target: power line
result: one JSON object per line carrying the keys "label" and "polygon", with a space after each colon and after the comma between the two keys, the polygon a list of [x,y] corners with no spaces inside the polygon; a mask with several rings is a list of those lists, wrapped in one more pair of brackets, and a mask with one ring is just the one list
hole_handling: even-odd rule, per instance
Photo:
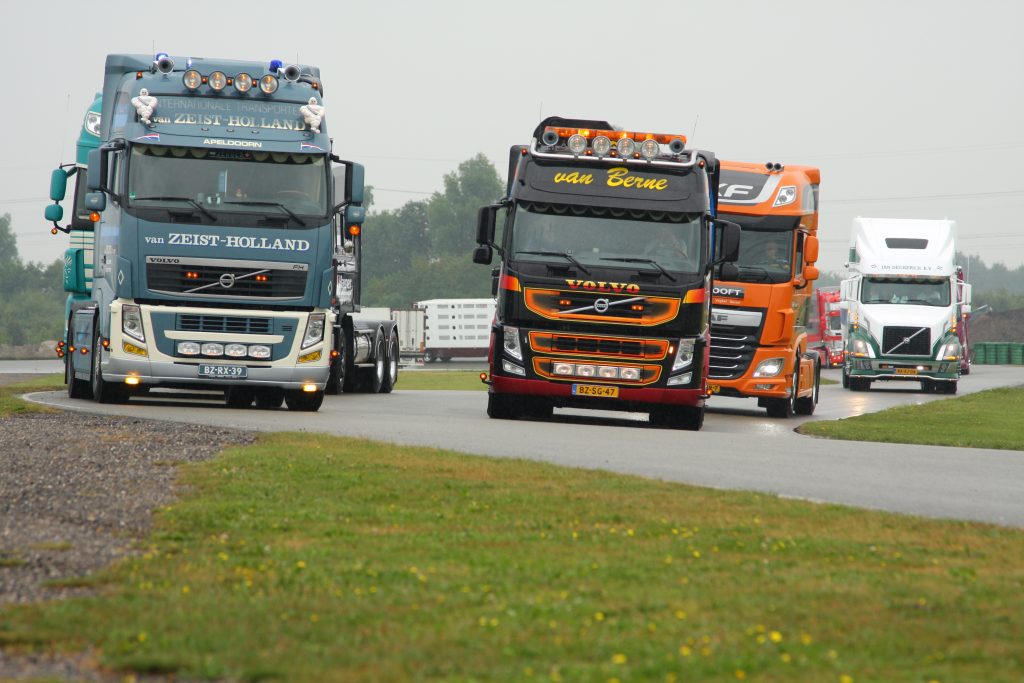
{"label": "power line", "polygon": [[435,193],[433,192],[422,191],[402,189],[385,188],[374,186],[370,186],[375,193],[380,191],[412,194],[431,195]]}

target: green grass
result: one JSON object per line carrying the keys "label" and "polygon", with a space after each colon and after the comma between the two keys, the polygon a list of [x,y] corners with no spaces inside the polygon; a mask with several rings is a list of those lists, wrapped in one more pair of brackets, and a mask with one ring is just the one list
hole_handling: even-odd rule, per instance
{"label": "green grass", "polygon": [[0,645],[100,651],[104,665],[125,673],[178,673],[187,678],[317,681],[689,681],[836,682],[1019,681],[1024,679],[1024,534],[1017,530],[965,523],[936,521],[673,484],[610,474],[304,433],[262,435],[257,445],[229,450],[216,460],[183,468],[187,498],[158,514],[155,532],[140,553],[95,578],[98,594],[44,605],[8,606],[0,615]]}
{"label": "green grass", "polygon": [[44,375],[27,381],[5,386],[0,385],[0,416],[16,414],[54,412],[53,408],[31,403],[22,399],[17,395],[37,391],[44,391],[61,390],[65,388],[62,375],[56,374],[52,375]]}
{"label": "green grass", "polygon": [[838,420],[806,423],[796,430],[804,434],[840,439],[897,443],[906,443],[981,448],[1024,450],[1024,428],[1021,417],[1024,413],[1024,388],[1000,388],[970,394],[951,400],[934,401],[919,405],[901,406],[870,414]]}
{"label": "green grass", "polygon": [[487,391],[487,386],[479,378],[480,371],[457,370],[453,371],[423,370],[401,371],[396,389],[403,390],[468,390]]}

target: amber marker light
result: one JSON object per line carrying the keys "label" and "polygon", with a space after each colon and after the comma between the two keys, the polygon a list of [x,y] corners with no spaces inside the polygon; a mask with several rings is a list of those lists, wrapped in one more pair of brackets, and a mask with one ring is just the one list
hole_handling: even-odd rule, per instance
{"label": "amber marker light", "polygon": [[98,223],[100,220],[100,215],[98,212],[94,211],[89,214],[89,220],[94,223]]}
{"label": "amber marker light", "polygon": [[102,345],[104,349],[109,348],[110,343],[110,339],[104,339],[103,338]]}
{"label": "amber marker light", "polygon": [[331,350],[330,354],[331,359],[339,357],[340,353],[336,350]]}
{"label": "amber marker light", "polygon": [[479,375],[481,381],[486,382],[488,377],[488,373],[486,372],[481,372]]}
{"label": "amber marker light", "polygon": [[361,229],[359,225],[350,225],[348,229],[349,234],[353,236],[357,236],[361,234]]}
{"label": "amber marker light", "polygon": [[55,235],[59,232],[57,228],[55,227],[51,229],[51,234]]}
{"label": "amber marker light", "polygon": [[80,352],[84,355],[88,353],[88,348],[86,347],[81,347],[80,350]]}

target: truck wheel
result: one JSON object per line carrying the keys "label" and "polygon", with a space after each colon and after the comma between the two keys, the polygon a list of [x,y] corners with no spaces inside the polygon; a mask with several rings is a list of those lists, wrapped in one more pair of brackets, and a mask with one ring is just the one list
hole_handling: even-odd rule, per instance
{"label": "truck wheel", "polygon": [[123,403],[127,401],[128,397],[127,393],[122,386],[116,385],[105,381],[102,376],[101,359],[102,349],[100,332],[97,324],[94,330],[92,347],[89,351],[92,355],[91,368],[92,366],[91,378],[92,394],[95,401],[101,403]]}
{"label": "truck wheel", "polygon": [[489,393],[488,396],[487,413],[490,418],[495,419],[517,419],[521,413],[521,409],[517,398],[501,394]]}
{"label": "truck wheel", "polygon": [[68,352],[65,357],[65,378],[69,398],[78,399],[86,399],[91,398],[90,386],[88,381],[75,378],[72,363],[73,354]]}
{"label": "truck wheel", "polygon": [[359,390],[368,393],[380,393],[382,390],[386,373],[386,354],[384,341],[382,332],[379,329],[375,335],[373,356],[374,364],[372,368],[363,368],[358,371],[361,375],[361,386]]}
{"label": "truck wheel", "polygon": [[957,381],[950,381],[948,382],[942,382],[941,389],[942,393],[949,394],[957,394]]}
{"label": "truck wheel", "polygon": [[766,399],[765,406],[768,417],[783,419],[787,419],[794,416],[797,398],[797,392],[799,385],[799,363],[797,360],[794,365],[794,370],[792,376],[789,397],[778,399]]}
{"label": "truck wheel", "polygon": [[264,389],[256,392],[255,399],[256,407],[262,409],[275,409],[280,408],[284,401],[284,392],[278,389]]}
{"label": "truck wheel", "polygon": [[534,398],[532,401],[524,401],[524,412],[527,417],[534,419],[550,419],[553,415],[553,405],[546,400]]}
{"label": "truck wheel", "polygon": [[423,360],[424,364],[431,363],[435,359],[433,353],[429,350],[425,350],[423,356]]}
{"label": "truck wheel", "polygon": [[703,407],[680,406],[659,406],[649,412],[649,423],[655,426],[694,431],[701,430],[705,412]]}
{"label": "truck wheel", "polygon": [[850,386],[850,377],[847,371],[846,365],[845,366],[845,361],[842,367],[842,387],[847,390]]}
{"label": "truck wheel", "polygon": [[324,399],[324,391],[306,392],[299,390],[292,390],[284,393],[284,400],[289,410],[293,411],[312,412],[318,411],[322,404]]}
{"label": "truck wheel", "polygon": [[920,383],[921,383],[921,391],[924,393],[935,393],[936,389],[935,383],[929,379],[922,379]]}
{"label": "truck wheel", "polygon": [[385,364],[383,381],[380,389],[380,393],[391,393],[398,379],[400,351],[397,333],[392,329],[386,348]]}
{"label": "truck wheel", "polygon": [[325,389],[325,394],[330,395],[336,395],[342,393],[342,379],[343,359],[339,357],[330,360],[329,373]]}
{"label": "truck wheel", "polygon": [[255,395],[255,391],[249,387],[229,387],[225,392],[225,401],[227,408],[246,409],[252,405]]}
{"label": "truck wheel", "polygon": [[813,415],[819,399],[820,383],[820,364],[815,363],[814,374],[814,381],[812,395],[809,397],[798,398],[795,403],[794,408],[796,414],[803,415]]}
{"label": "truck wheel", "polygon": [[867,378],[857,377],[851,376],[849,380],[851,390],[856,391],[869,391],[872,382],[873,381]]}

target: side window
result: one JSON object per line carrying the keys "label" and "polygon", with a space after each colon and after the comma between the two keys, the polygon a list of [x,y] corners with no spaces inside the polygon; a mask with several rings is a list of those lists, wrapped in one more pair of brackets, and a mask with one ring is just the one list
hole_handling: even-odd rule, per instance
{"label": "side window", "polygon": [[115,203],[120,204],[121,195],[123,190],[122,186],[123,176],[123,152],[118,152],[109,155],[107,185],[113,192],[111,198]]}
{"label": "side window", "polygon": [[494,243],[500,246],[504,249],[504,236],[506,232],[506,225],[509,219],[510,213],[510,207],[505,207],[498,210],[496,214],[495,224],[496,224]]}

